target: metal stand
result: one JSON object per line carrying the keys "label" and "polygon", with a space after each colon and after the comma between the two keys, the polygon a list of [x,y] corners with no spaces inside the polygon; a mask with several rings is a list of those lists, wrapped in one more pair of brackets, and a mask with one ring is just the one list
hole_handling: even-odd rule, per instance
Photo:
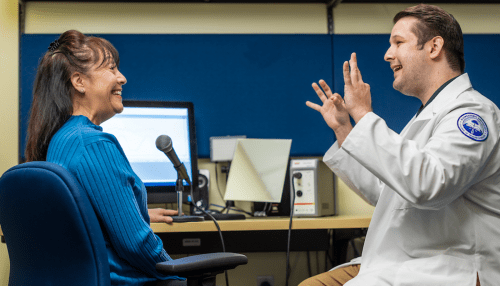
{"label": "metal stand", "polygon": [[182,216],[182,209],[183,199],[182,195],[183,189],[183,181],[182,179],[178,177],[176,183],[177,202],[178,210],[178,216]]}
{"label": "metal stand", "polygon": [[182,207],[183,199],[182,195],[184,188],[183,184],[183,180],[181,177],[179,171],[178,173],[178,177],[176,181],[177,202],[178,206],[178,216],[173,216],[173,222],[189,222],[204,221],[204,217],[202,216],[189,216],[183,215],[182,211]]}

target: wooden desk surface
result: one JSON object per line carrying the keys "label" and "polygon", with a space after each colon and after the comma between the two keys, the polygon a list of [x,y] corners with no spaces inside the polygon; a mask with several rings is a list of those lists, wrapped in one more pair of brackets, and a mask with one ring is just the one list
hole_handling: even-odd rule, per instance
{"label": "wooden desk surface", "polygon": [[[309,218],[293,218],[292,225],[292,229],[335,229],[358,228],[368,228],[372,216],[333,216],[331,217]],[[262,230],[287,230],[289,227],[289,217],[271,217],[267,218],[248,218],[244,220],[217,221],[222,231],[239,231]],[[204,232],[217,231],[215,224],[211,221],[183,223],[175,223],[171,225],[163,223],[152,223],[151,226],[155,233],[178,232]]]}
{"label": "wooden desk surface", "polygon": [[[336,229],[359,228],[368,228],[372,216],[333,216],[331,217],[309,218],[294,218],[292,224],[292,229]],[[269,218],[248,218],[245,220],[217,221],[222,231],[239,231],[262,230],[286,230],[289,226],[289,217],[273,217]],[[155,233],[180,232],[203,232],[218,231],[213,221],[205,221],[203,222],[175,223],[171,225],[163,223],[152,223],[151,226]],[[0,227],[0,236],[4,235]]]}

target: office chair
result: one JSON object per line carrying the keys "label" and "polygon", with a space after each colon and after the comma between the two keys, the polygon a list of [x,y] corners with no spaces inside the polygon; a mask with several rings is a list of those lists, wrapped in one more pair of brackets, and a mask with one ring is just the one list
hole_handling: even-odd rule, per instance
{"label": "office chair", "polygon": [[[110,285],[110,273],[105,242],[97,218],[85,192],[83,192],[79,184],[65,168],[50,162],[29,162],[13,167],[4,173],[0,179],[0,224],[6,242],[10,260],[10,271],[9,286],[18,285],[87,285],[106,286]],[[215,275],[226,270],[247,263],[247,257],[240,254],[226,253],[193,256],[157,264],[158,271],[169,274],[188,278],[187,285],[199,285],[206,282],[215,284]]]}

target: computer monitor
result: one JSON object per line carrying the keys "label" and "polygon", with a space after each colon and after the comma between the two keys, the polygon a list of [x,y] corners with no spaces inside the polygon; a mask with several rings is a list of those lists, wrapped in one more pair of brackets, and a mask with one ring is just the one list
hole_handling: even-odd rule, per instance
{"label": "computer monitor", "polygon": [[[172,145],[179,159],[185,166],[193,186],[193,190],[197,191],[198,185],[197,148],[195,130],[194,110],[192,102],[144,101],[123,101],[124,108],[123,112],[102,123],[103,131],[114,135],[119,142],[134,171],[145,184],[148,194],[148,203],[172,203],[177,202],[175,188],[177,177],[177,172],[163,151],[158,150],[155,143],[159,135],[168,135],[172,140]],[[184,197],[191,193],[188,184],[184,181],[185,190]]]}
{"label": "computer monitor", "polygon": [[286,139],[238,139],[228,178],[224,200],[279,203],[281,201],[292,140]]}

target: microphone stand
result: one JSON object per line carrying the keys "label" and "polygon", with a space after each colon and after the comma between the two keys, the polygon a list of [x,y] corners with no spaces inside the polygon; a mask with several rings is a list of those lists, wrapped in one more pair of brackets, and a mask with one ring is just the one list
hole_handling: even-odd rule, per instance
{"label": "microphone stand", "polygon": [[191,222],[204,221],[204,217],[202,216],[189,216],[183,215],[182,210],[183,197],[182,195],[184,190],[183,181],[184,181],[181,176],[180,171],[180,166],[184,164],[183,163],[176,168],[175,168],[177,172],[178,177],[176,181],[177,202],[178,206],[178,215],[176,216],[172,216],[173,220],[173,222]]}
{"label": "microphone stand", "polygon": [[183,196],[182,197],[183,189],[183,179],[181,178],[180,177],[178,173],[178,177],[176,183],[177,202],[178,210],[178,216],[182,216],[182,212]]}

